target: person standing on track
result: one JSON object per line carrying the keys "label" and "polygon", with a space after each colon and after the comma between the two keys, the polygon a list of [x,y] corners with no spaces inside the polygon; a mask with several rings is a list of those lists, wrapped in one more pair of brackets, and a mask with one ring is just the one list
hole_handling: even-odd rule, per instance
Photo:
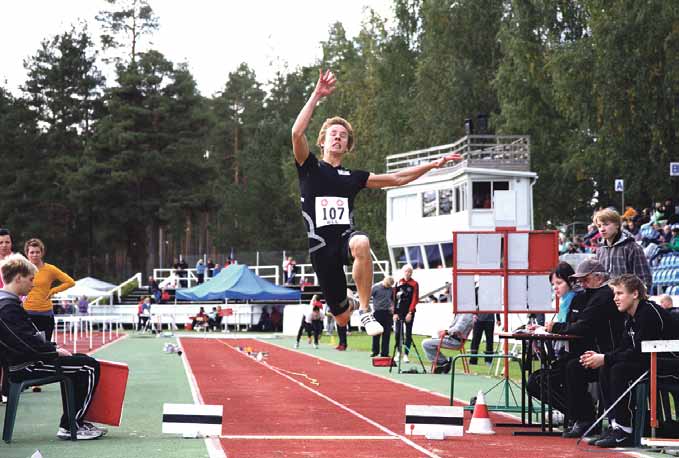
{"label": "person standing on track", "polygon": [[321,128],[316,143],[322,155],[320,161],[310,150],[305,133],[317,104],[335,91],[336,77],[330,70],[321,70],[314,91],[300,112],[292,128],[292,145],[299,178],[302,212],[308,232],[310,258],[325,299],[339,327],[347,325],[351,316],[355,302],[347,286],[343,266],[349,261],[349,253],[353,259],[352,275],[358,291],[359,311],[362,325],[370,336],[382,334],[383,329],[370,312],[369,304],[373,273],[369,239],[366,233],[355,231],[353,219],[354,200],[359,191],[364,188],[378,189],[405,185],[418,178],[430,170],[443,166],[447,161],[460,159],[459,155],[446,156],[432,162],[385,174],[374,174],[359,170],[350,170],[342,167],[342,162],[355,143],[353,128],[349,122],[338,116],[326,119]]}
{"label": "person standing on track", "polygon": [[[393,317],[395,325],[395,344],[399,351],[403,350],[402,358],[404,362],[409,363],[408,355],[412,344],[412,331],[416,309],[419,299],[419,283],[412,278],[413,268],[411,264],[405,264],[402,269],[403,277],[399,281],[396,287],[396,302]],[[401,355],[399,352],[395,357],[397,361]],[[402,340],[405,334],[405,341]]]}
{"label": "person standing on track", "polygon": [[[33,322],[39,330],[45,332],[46,341],[51,341],[54,328],[54,315],[51,297],[55,294],[75,286],[75,281],[68,275],[55,266],[44,262],[43,258],[46,252],[43,242],[36,238],[32,238],[25,243],[24,251],[29,261],[38,269],[33,283],[33,287],[28,294],[24,302],[24,307]],[[58,286],[52,287],[53,283],[60,282]]]}

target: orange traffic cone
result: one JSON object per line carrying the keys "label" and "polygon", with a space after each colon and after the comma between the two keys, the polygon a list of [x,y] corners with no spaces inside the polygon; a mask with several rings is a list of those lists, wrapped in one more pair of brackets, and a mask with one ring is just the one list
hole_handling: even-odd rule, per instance
{"label": "orange traffic cone", "polygon": [[480,390],[477,396],[472,418],[470,422],[468,430],[465,432],[472,434],[484,434],[486,435],[495,434],[489,415],[483,392]]}

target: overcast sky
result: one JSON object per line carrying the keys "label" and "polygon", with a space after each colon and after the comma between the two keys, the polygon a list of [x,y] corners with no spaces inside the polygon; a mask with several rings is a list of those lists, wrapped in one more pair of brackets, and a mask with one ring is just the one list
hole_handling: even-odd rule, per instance
{"label": "overcast sky", "polygon": [[[340,2],[323,2],[312,0],[153,0],[149,1],[160,21],[160,28],[152,37],[153,46],[174,63],[187,61],[202,94],[208,96],[222,89],[230,72],[235,70],[242,61],[255,70],[258,80],[264,83],[278,71],[314,63],[321,55],[320,41],[327,40],[329,25],[337,21],[341,21],[351,38],[360,30],[361,21],[366,18],[365,8],[370,7],[386,18],[392,17],[391,0],[344,0]],[[98,36],[99,30],[94,18],[98,11],[108,7],[104,0],[11,0],[3,3],[2,19],[0,19],[0,84],[17,93],[19,86],[25,82],[26,74],[23,64],[24,59],[35,54],[41,41],[69,29],[71,24],[86,21],[92,34]]]}

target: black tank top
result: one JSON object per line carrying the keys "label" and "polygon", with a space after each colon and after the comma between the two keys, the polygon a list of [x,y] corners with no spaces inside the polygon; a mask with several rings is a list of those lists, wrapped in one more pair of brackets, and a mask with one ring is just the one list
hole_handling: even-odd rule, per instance
{"label": "black tank top", "polygon": [[308,233],[310,253],[340,238],[343,233],[354,229],[353,210],[354,200],[359,191],[365,187],[369,176],[369,172],[357,170],[350,170],[341,166],[334,167],[323,160],[319,161],[314,154],[310,153],[304,164],[297,166],[301,198],[302,214],[304,218]]}

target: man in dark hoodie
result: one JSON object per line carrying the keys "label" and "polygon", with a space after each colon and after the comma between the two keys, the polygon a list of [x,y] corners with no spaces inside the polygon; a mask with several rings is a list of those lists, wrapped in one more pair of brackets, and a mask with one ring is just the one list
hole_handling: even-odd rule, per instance
{"label": "man in dark hoodie", "polygon": [[563,437],[580,437],[589,427],[595,418],[594,404],[588,391],[588,384],[598,380],[598,371],[581,365],[578,358],[587,351],[609,352],[613,350],[620,340],[623,328],[624,317],[617,309],[613,300],[612,290],[607,286],[604,266],[594,260],[586,260],[577,267],[576,272],[571,278],[579,282],[584,289],[574,297],[565,323],[548,323],[546,329],[553,333],[580,336],[580,339],[569,342],[569,351],[562,361],[565,366],[565,395],[566,413],[574,422],[572,428],[564,432]]}
{"label": "man in dark hoodie", "polygon": [[[78,354],[74,355],[62,348],[58,348],[52,342],[48,342],[32,323],[20,300],[20,296],[25,296],[32,289],[36,267],[20,254],[11,254],[0,263],[0,271],[5,286],[0,290],[0,348],[2,348],[2,358],[9,368],[9,381],[18,381],[56,373],[58,368],[73,381],[75,399],[76,421],[78,428],[76,436],[79,440],[95,439],[103,435],[106,431],[84,421],[84,418],[99,380],[99,363],[89,356]],[[62,439],[70,439],[68,417],[64,410],[56,437]]]}
{"label": "man in dark hoodie", "polygon": [[622,229],[622,219],[618,212],[610,208],[606,208],[597,212],[593,217],[593,221],[602,237],[601,243],[596,250],[596,258],[604,267],[611,279],[623,274],[634,274],[642,280],[649,291],[652,285],[652,277],[648,261],[641,246],[636,243],[634,237],[627,231]]}
{"label": "man in dark hoodie", "polygon": [[[618,399],[625,391],[631,382],[639,377],[649,366],[650,354],[641,352],[641,342],[676,338],[677,330],[672,327],[668,312],[660,306],[648,300],[645,286],[640,278],[630,274],[625,274],[611,281],[610,285],[613,290],[617,309],[625,315],[625,328],[621,342],[612,351],[604,352],[587,351],[580,358],[581,365],[591,370],[600,369],[600,383],[611,401]],[[611,428],[594,444],[603,448],[633,446],[630,398],[629,392],[615,407]],[[676,372],[661,374],[659,378],[672,377],[675,383],[679,378]]]}

